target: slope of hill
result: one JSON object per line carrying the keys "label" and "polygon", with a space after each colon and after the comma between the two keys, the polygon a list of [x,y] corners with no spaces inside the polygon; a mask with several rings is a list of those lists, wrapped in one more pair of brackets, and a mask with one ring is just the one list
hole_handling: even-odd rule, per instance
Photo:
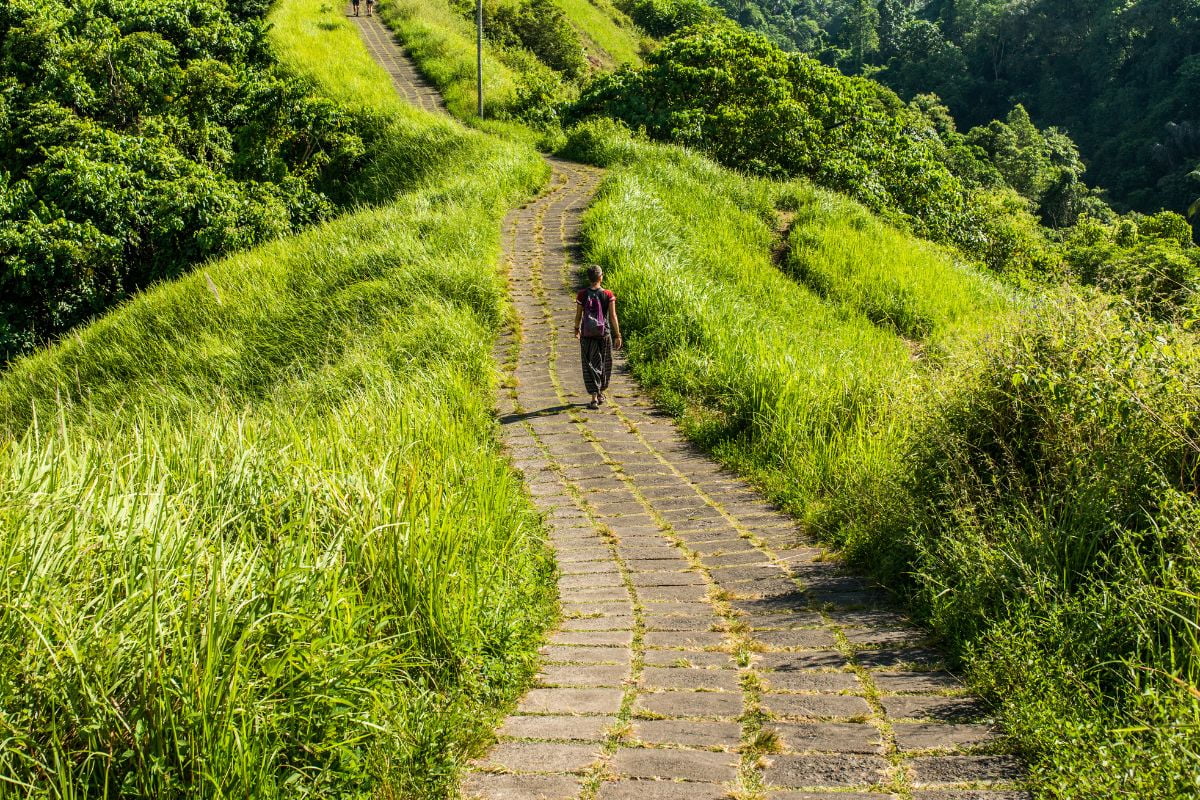
{"label": "slope of hill", "polygon": [[[611,123],[591,122],[574,132],[569,151],[613,166],[584,228],[587,253],[604,265],[622,302],[634,372],[681,421],[691,437],[756,482],[856,564],[868,567],[946,638],[976,687],[994,702],[1018,749],[1032,761],[1035,797],[1093,798],[1132,792],[1181,799],[1195,795],[1200,763],[1200,547],[1197,542],[1195,388],[1200,385],[1200,342],[1186,329],[1139,320],[1120,304],[1062,289],[1018,296],[910,236],[888,229],[861,207],[805,186],[748,180],[678,150],[639,144]],[[782,210],[794,211],[790,253],[776,258],[825,300],[790,282],[771,265],[772,225]]]}
{"label": "slope of hill", "polygon": [[534,154],[403,107],[343,16],[312,0],[284,0],[272,13],[273,37],[288,63],[377,122],[370,173],[379,205],[207,265],[180,280],[153,288],[56,346],[15,362],[0,380],[0,514],[6,579],[0,592],[0,672],[21,678],[0,685],[5,732],[0,767],[7,789],[31,797],[362,797],[379,791],[419,797],[449,792],[462,752],[490,731],[489,720],[531,675],[533,649],[552,613],[551,570],[538,517],[495,443],[491,346],[507,315],[497,264],[500,216],[545,180],[545,167]]}

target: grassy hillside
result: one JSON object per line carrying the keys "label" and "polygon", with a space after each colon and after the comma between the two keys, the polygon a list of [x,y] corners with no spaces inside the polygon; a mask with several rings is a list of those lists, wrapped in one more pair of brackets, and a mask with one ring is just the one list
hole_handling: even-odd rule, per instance
{"label": "grassy hillside", "polygon": [[611,68],[624,64],[639,64],[643,37],[628,16],[608,0],[555,0],[583,37],[589,53],[599,68]]}
{"label": "grassy hillside", "polygon": [[[380,7],[383,16],[425,76],[441,91],[453,116],[491,133],[552,149],[561,143],[561,110],[578,96],[580,82],[593,71],[641,63],[641,50],[649,41],[624,13],[606,0],[546,0],[547,5],[535,6],[527,0],[485,3],[484,96],[484,121],[476,118],[476,62],[473,6],[451,0],[385,0]],[[574,69],[564,71],[560,59],[576,64]]]}
{"label": "grassy hillside", "polygon": [[[403,108],[340,15],[315,0],[284,0],[274,12],[275,39],[291,65],[320,80],[325,89],[376,114],[374,207],[203,268],[146,293],[61,344],[16,363],[1,380],[0,517],[4,581],[0,583],[0,673],[23,678],[0,686],[4,739],[0,754],[5,793],[39,797],[294,797],[437,796],[450,788],[456,764],[532,672],[531,654],[551,613],[550,566],[537,517],[496,447],[491,410],[491,343],[506,314],[497,261],[500,217],[544,180],[545,168],[533,154]],[[458,168],[466,159],[489,168],[470,172]]]}
{"label": "grassy hillside", "polygon": [[[681,420],[688,435],[749,476],[850,559],[908,597],[914,610],[944,637],[976,689],[993,702],[1033,769],[1033,787],[1038,798],[1195,797],[1200,768],[1200,559],[1195,390],[1200,384],[1200,344],[1188,330],[1137,319],[1121,304],[1064,290],[1025,299],[955,262],[948,253],[883,224],[858,205],[804,185],[747,179],[680,150],[637,143],[611,124],[594,122],[574,132],[568,151],[613,167],[584,223],[587,253],[604,265],[619,297],[633,370]],[[772,231],[790,219],[789,253]]]}

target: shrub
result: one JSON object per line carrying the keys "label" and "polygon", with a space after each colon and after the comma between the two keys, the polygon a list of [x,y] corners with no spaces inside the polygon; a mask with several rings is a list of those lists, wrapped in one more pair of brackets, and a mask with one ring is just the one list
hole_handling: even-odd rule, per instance
{"label": "shrub", "polygon": [[625,0],[618,5],[641,29],[651,36],[659,38],[666,37],[690,26],[716,23],[724,19],[722,13],[716,8],[703,0]]}

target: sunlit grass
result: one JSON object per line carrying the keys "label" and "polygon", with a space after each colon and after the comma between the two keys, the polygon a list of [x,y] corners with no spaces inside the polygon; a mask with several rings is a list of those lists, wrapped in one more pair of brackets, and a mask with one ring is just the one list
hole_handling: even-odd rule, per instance
{"label": "sunlit grass", "polygon": [[874,321],[914,341],[944,349],[953,339],[976,338],[990,328],[995,328],[1016,303],[1014,290],[1003,286],[944,247],[916,238],[890,226],[850,199],[813,187],[799,186],[794,193],[795,214],[785,266],[791,274],[831,301],[848,305]]}
{"label": "sunlit grass", "polygon": [[598,58],[603,68],[611,68],[624,64],[639,64],[641,60],[642,35],[627,16],[607,2],[593,2],[589,0],[555,0],[584,38],[585,43],[600,48],[600,52],[589,53]]}

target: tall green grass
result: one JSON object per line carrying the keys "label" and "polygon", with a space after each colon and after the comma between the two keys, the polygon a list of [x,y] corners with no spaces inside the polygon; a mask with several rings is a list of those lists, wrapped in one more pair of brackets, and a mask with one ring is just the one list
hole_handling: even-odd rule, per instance
{"label": "tall green grass", "polygon": [[538,519],[495,444],[491,342],[507,316],[497,268],[501,216],[545,180],[545,167],[534,153],[408,110],[373,87],[387,85],[351,30],[318,0],[283,0],[273,14],[276,41],[291,64],[341,99],[374,110],[378,180],[363,195],[376,205],[289,238],[204,266],[189,276],[149,291],[58,345],[17,362],[0,380],[0,724],[0,797],[433,797],[451,794],[458,765],[490,730],[490,721],[530,678],[536,644],[552,612],[551,568]]}
{"label": "tall green grass", "polygon": [[851,306],[882,326],[943,352],[954,340],[973,339],[1000,324],[1016,302],[1011,289],[958,259],[948,249],[897,230],[848,198],[813,187],[799,187],[795,193],[795,211],[785,265],[788,271],[825,298]]}

